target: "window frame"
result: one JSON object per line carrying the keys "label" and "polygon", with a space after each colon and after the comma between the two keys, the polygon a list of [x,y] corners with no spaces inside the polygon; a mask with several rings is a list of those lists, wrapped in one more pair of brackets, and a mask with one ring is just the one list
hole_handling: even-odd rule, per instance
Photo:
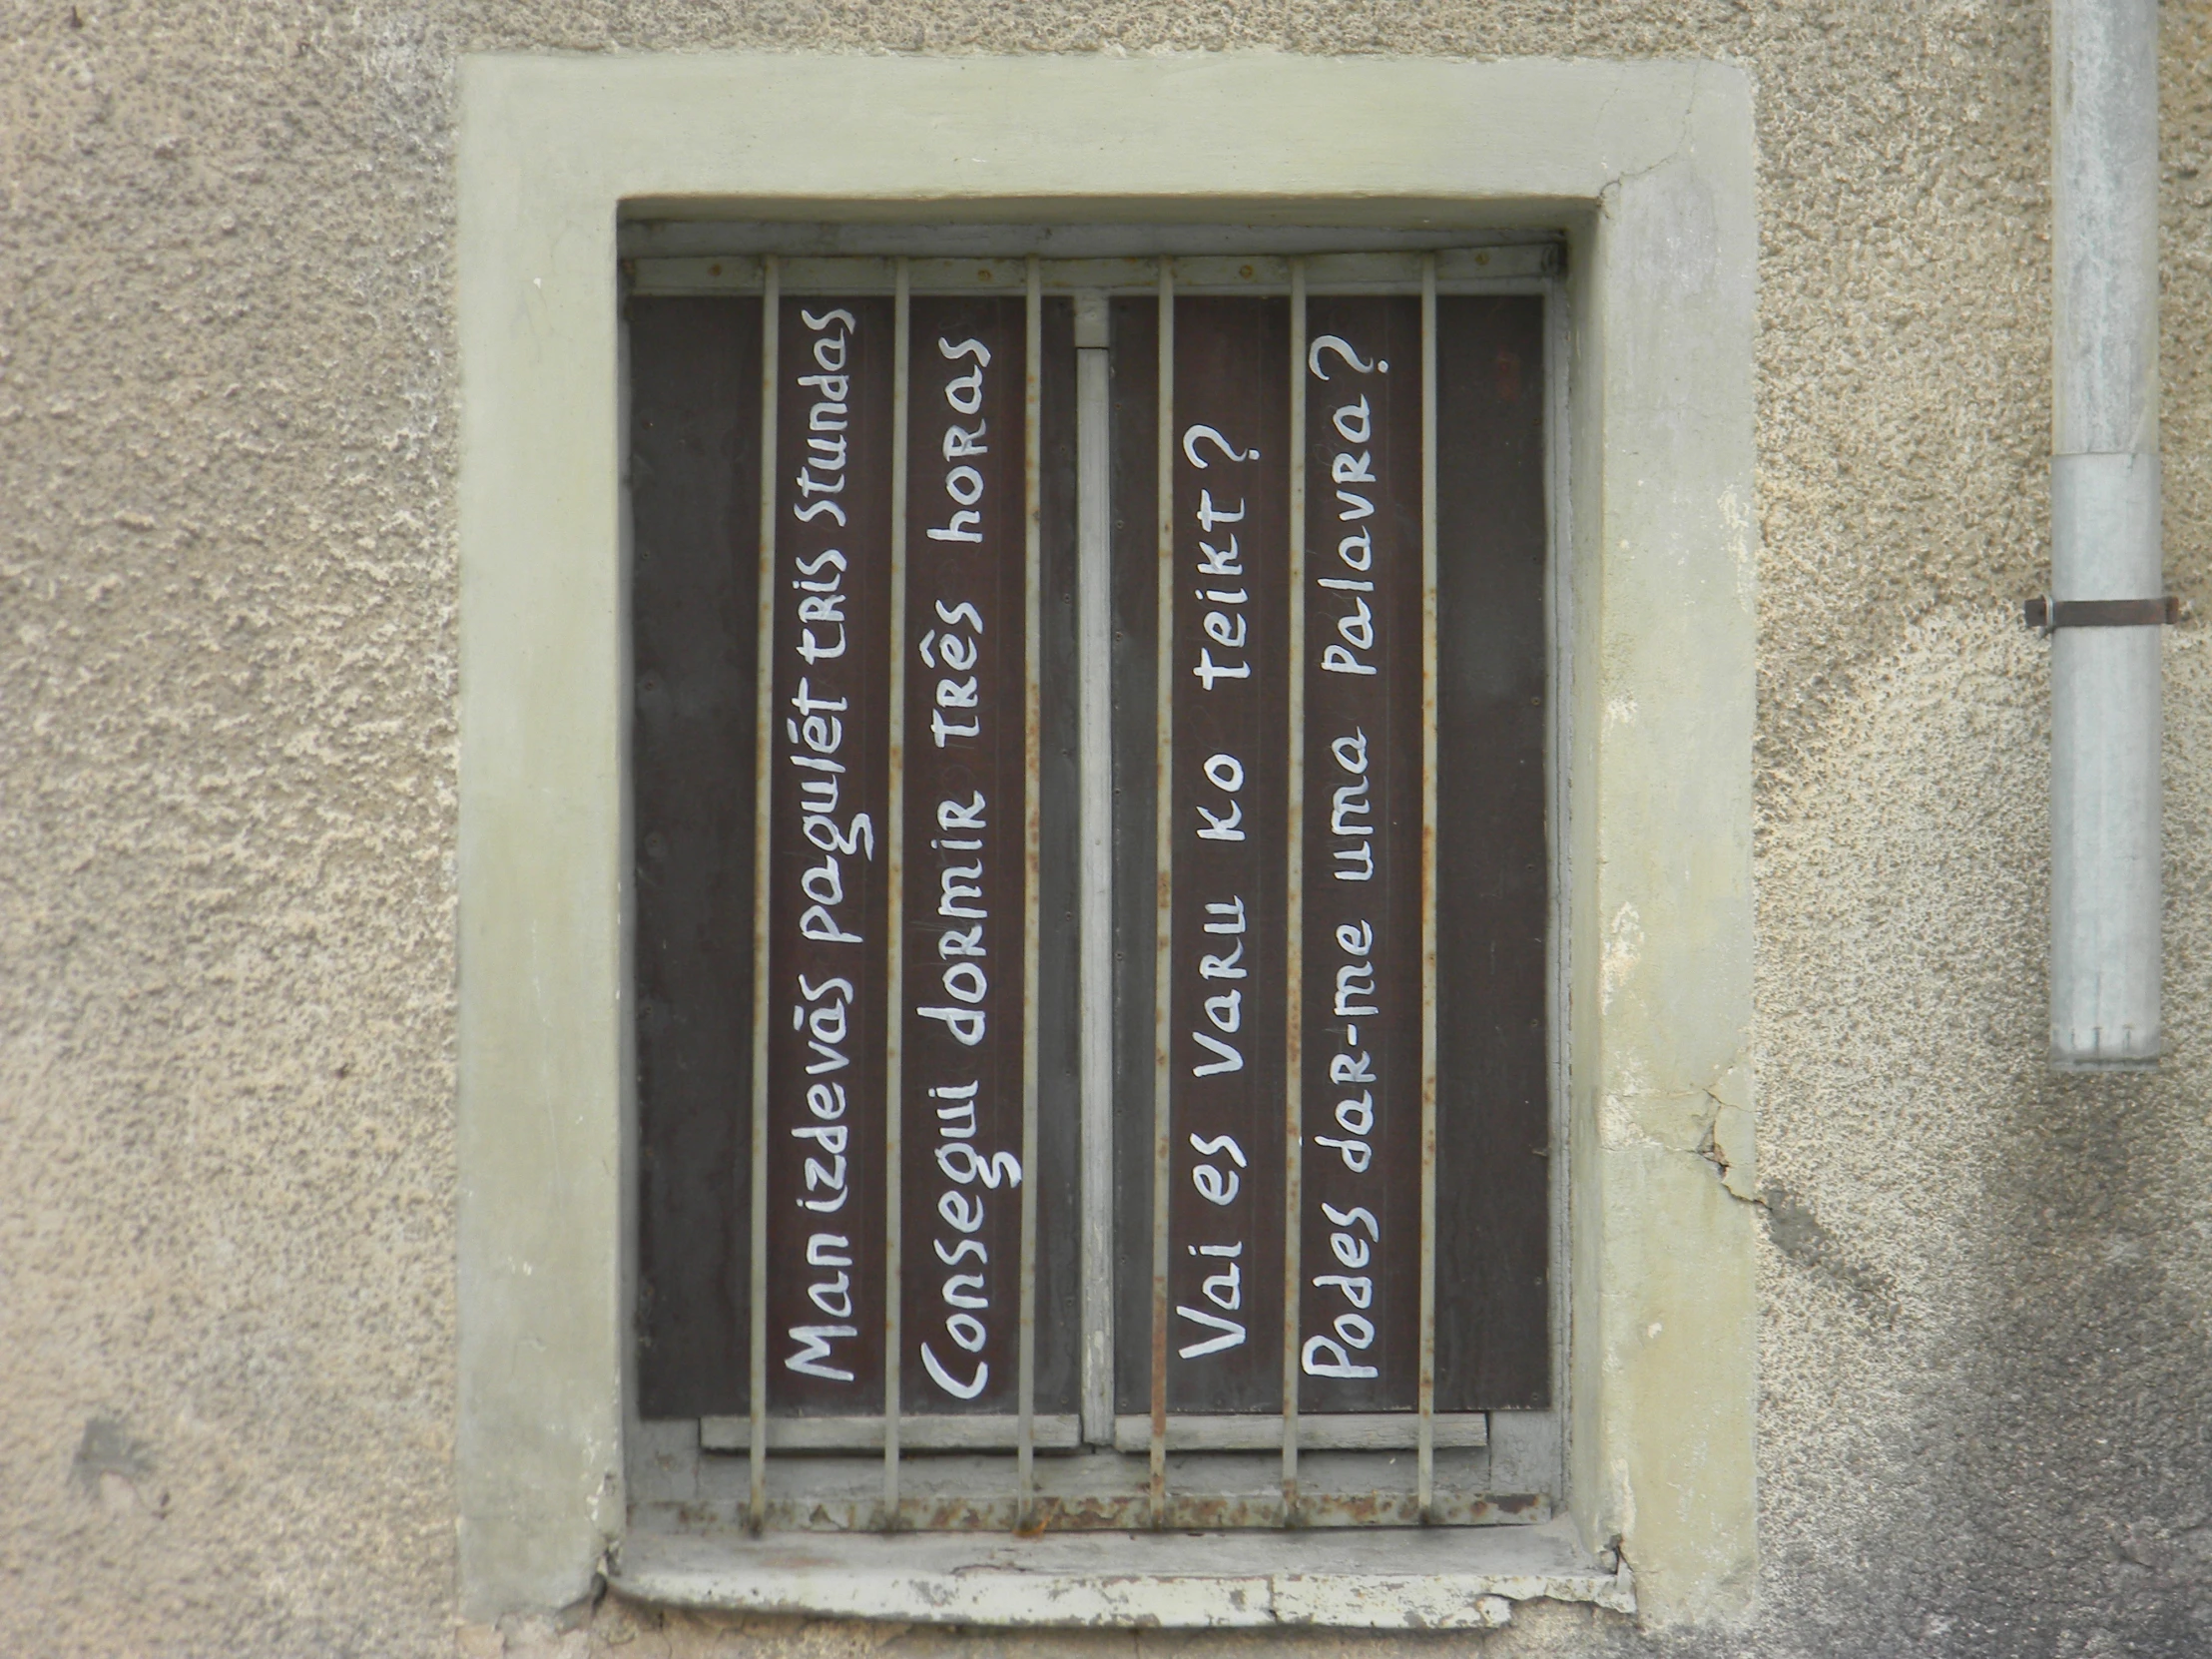
{"label": "window frame", "polygon": [[[472,1619],[568,1604],[618,1561],[625,1535],[630,1205],[624,551],[618,479],[625,396],[614,290],[618,217],[1564,227],[1570,242],[1567,478],[1569,635],[1556,675],[1568,738],[1556,797],[1566,964],[1563,1018],[1571,1303],[1557,1330],[1568,1440],[1563,1504],[1587,1567],[1515,1578],[1470,1532],[1455,1557],[1419,1547],[1461,1623],[1497,1622],[1495,1596],[1562,1593],[1625,1607],[1627,1558],[1647,1620],[1728,1618],[1747,1605],[1754,1552],[1752,1429],[1755,1382],[1749,1071],[1753,160],[1748,83],[1725,66],[1289,59],[881,59],[739,55],[618,62],[480,56],[463,62],[459,172],[461,706],[459,1077],[462,1606]],[[1236,1618],[1198,1611],[1166,1622],[1401,1622],[1318,1545],[1272,1537],[1281,1573],[1338,1586],[1303,1602],[1280,1576]],[[822,111],[919,112],[830,132]],[[1161,1620],[1173,1597],[1077,1621]],[[818,1611],[869,1612],[861,1596],[822,1599]]]}
{"label": "window frame", "polygon": [[[1562,944],[1552,828],[1564,819],[1555,756],[1566,747],[1554,729],[1568,707],[1555,693],[1556,667],[1567,659],[1565,585],[1564,351],[1567,343],[1562,243],[1513,232],[1378,233],[1298,227],[1245,228],[1174,226],[1072,226],[1058,240],[1078,245],[1038,261],[1039,298],[1046,304],[1094,305],[1101,339],[1109,297],[1150,308],[1158,291],[1161,250],[1171,262],[1178,296],[1261,297],[1294,304],[1299,281],[1317,306],[1348,296],[1420,298],[1424,253],[1435,253],[1434,287],[1440,300],[1508,296],[1534,300],[1538,308],[1543,524],[1539,592],[1543,664],[1540,776],[1546,843],[1542,958],[1531,965],[1529,989],[1544,1001],[1543,1037],[1533,1061],[1542,1073],[1543,1133],[1562,1156],[1542,1156],[1543,1217],[1530,1239],[1547,1263],[1543,1278],[1545,1391],[1563,1385],[1565,1156]],[[1021,227],[930,228],[628,220],[619,231],[627,318],[636,302],[759,299],[767,283],[763,256],[780,257],[779,287],[787,305],[825,296],[889,295],[904,261],[917,305],[937,296],[989,294],[1019,303],[1025,283],[1025,251],[1047,242],[1047,232]],[[1561,1408],[1554,1402],[1530,1406],[1440,1406],[1433,1419],[1435,1448],[1449,1454],[1452,1501],[1436,1511],[1436,1525],[1542,1521],[1560,1484]],[[1417,1448],[1417,1410],[1409,1406],[1336,1411],[1307,1407],[1298,1412],[1298,1443],[1304,1452],[1334,1451],[1302,1508],[1301,1524],[1391,1524],[1400,1504],[1376,1501],[1396,1486],[1411,1492],[1410,1475],[1386,1454]],[[1110,1261],[1116,1161],[1131,1154],[1111,1139],[1124,1134],[1149,1167],[1152,1003],[1123,1011],[1133,1029],[1113,1029],[1111,992],[1082,999],[1082,1040],[1099,1040],[1109,1057],[1132,1042],[1144,1054],[1142,1087],[1117,1108],[1112,1069],[1082,1082],[1078,1205],[1106,1239],[1100,1269],[1151,1278],[1142,1250],[1115,1268]],[[698,1452],[746,1456],[753,1431],[744,1412],[699,1414],[695,1440],[672,1426],[682,1415],[664,1410],[630,1424],[632,1446],[650,1438],[656,1449],[643,1470],[633,1451],[630,1477],[635,1503],[730,1504],[730,1470]],[[884,1428],[875,1412],[831,1416],[772,1414],[765,1426],[771,1458],[806,1450],[810,1460],[778,1473],[802,1506],[815,1502],[799,1469],[822,1474],[821,1491],[840,1493],[813,1525],[878,1525],[844,1496],[856,1471],[830,1469],[825,1454],[880,1456]],[[1047,672],[1062,678],[1064,699],[1086,706],[1085,676],[1096,672],[1107,725],[1120,724],[1112,670],[1111,564],[1118,556],[1107,503],[1072,502],[1077,521],[1098,515],[1090,575],[1062,579],[1101,584],[1096,621],[1078,621],[1076,654]],[[1106,1374],[1087,1378],[1080,1418],[1037,1414],[1037,1450],[1147,1452],[1151,1420],[1127,1400],[1116,1413],[1111,1360],[1100,1360]],[[1283,1414],[1215,1415],[1185,1410],[1168,1416],[1169,1447],[1176,1454],[1237,1451],[1282,1454]],[[907,1411],[900,1419],[897,1443],[907,1453],[935,1449],[1013,1455],[1015,1416],[934,1415]],[[1098,934],[1103,980],[1113,971],[1117,879],[1094,873],[1076,880],[1084,934]],[[898,1489],[941,1527],[952,1527],[924,1461],[898,1476]],[[1084,731],[1077,741],[1086,752],[1104,756],[1128,739],[1145,752],[1123,759],[1150,775],[1149,716],[1138,733]],[[1150,893],[1152,808],[1132,807],[1142,825],[1144,865],[1119,871],[1130,893]],[[1094,420],[1101,449],[1111,440],[1108,384],[1100,379],[1095,409],[1076,396],[1075,433]],[[1487,1429],[1499,1414],[1507,1417],[1500,1458],[1517,1484],[1502,1487],[1488,1474]],[[1248,1495],[1241,1476],[1234,1484],[1239,1525],[1287,1525]],[[1084,1487],[1056,1462],[1044,1489],[1119,1492],[1118,1473]],[[1141,520],[1135,535],[1148,573],[1153,539],[1148,498],[1121,508]],[[1110,820],[1116,788],[1108,776],[1094,781],[1096,809]],[[1227,1493],[1186,1492],[1213,1516]],[[1153,910],[1144,898],[1141,924],[1148,967]],[[1111,1328],[1118,1309],[1109,1283],[1099,1303]],[[758,514],[751,506],[736,509],[732,524],[749,526]],[[1071,521],[1057,531],[1079,548],[1085,537]],[[1149,1238],[1149,1219],[1121,1237]],[[1087,1361],[1105,1351],[1078,1337]],[[1283,1149],[1271,1140],[1263,1148],[1279,1164]],[[741,1135],[750,1107],[733,1108]],[[1056,1122],[1055,1135],[1075,1132],[1072,1121]],[[1171,1486],[1187,1487],[1181,1471],[1170,1471]],[[632,372],[646,372],[631,343]],[[1454,1522],[1444,1516],[1461,1512],[1480,1519]],[[972,1474],[948,1489],[972,1489]],[[1131,670],[1150,682],[1150,665]],[[760,440],[739,440],[750,454]],[[1462,647],[1445,638],[1447,656]],[[1104,475],[1085,487],[1105,489]]]}

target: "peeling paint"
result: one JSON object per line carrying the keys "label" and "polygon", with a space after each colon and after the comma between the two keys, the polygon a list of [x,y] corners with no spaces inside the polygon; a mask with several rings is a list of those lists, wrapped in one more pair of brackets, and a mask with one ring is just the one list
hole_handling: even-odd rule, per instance
{"label": "peeling paint", "polygon": [[1757,589],[1757,539],[1749,506],[1733,488],[1723,492],[1717,504],[1733,559],[1739,601],[1748,612],[1755,606]]}
{"label": "peeling paint", "polygon": [[1638,965],[1644,943],[1644,935],[1637,909],[1633,903],[1622,903],[1614,913],[1608,926],[1600,963],[1601,1009],[1610,1010],[1616,992]]}

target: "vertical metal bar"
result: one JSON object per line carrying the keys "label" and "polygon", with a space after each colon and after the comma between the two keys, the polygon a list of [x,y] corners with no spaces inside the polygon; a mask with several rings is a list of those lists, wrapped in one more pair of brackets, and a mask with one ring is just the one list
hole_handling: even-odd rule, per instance
{"label": "vertical metal bar", "polygon": [[894,321],[891,436],[889,691],[888,781],[885,834],[888,895],[886,920],[885,1209],[883,1463],[883,1528],[895,1531],[900,1514],[902,1290],[903,900],[906,525],[909,426],[910,273],[906,257],[894,263]]}
{"label": "vertical metal bar", "polygon": [[1299,1368],[1302,1275],[1303,985],[1305,758],[1306,546],[1306,269],[1304,259],[1291,260],[1289,414],[1289,735],[1286,910],[1287,926],[1286,998],[1284,1306],[1282,1320],[1283,1414],[1282,1481],[1284,1524],[1297,1524],[1299,1511]]}
{"label": "vertical metal bar", "polygon": [[766,1523],[766,1490],[769,1073],[771,823],[776,578],[777,474],[780,313],[780,261],[769,255],[764,261],[757,697],[756,712],[754,981],[750,1190],[749,1346],[750,1470],[749,1523],[757,1533]]}
{"label": "vertical metal bar", "polygon": [[1174,264],[1163,256],[1159,268],[1157,427],[1156,875],[1155,1036],[1152,1293],[1149,1467],[1151,1515],[1154,1526],[1166,1525],[1166,1443],[1170,1177],[1172,1158],[1170,1111],[1172,958],[1174,603]]}
{"label": "vertical metal bar", "polygon": [[1548,933],[1545,952],[1551,1097],[1547,1118],[1552,1156],[1548,1159],[1549,1225],[1545,1246],[1550,1270],[1550,1359],[1552,1430],[1548,1437],[1547,1491],[1564,1491],[1566,1425],[1573,1417],[1573,1378],[1568,1366],[1573,1301],[1569,1163],[1573,1071],[1570,1040],[1573,897],[1564,866],[1575,841],[1574,815],[1578,806],[1569,759],[1574,752],[1576,593],[1564,550],[1575,545],[1566,397],[1570,334],[1564,281],[1554,275],[1545,282],[1546,411],[1542,431],[1549,524],[1545,545],[1546,667],[1549,704],[1545,756],[1550,824],[1547,835]]}
{"label": "vertical metal bar", "polygon": [[1039,1128],[1039,1051],[1041,768],[1041,425],[1042,295],[1038,258],[1032,254],[1026,261],[1026,311],[1024,449],[1025,621],[1024,744],[1024,900],[1022,1093],[1019,1310],[1017,1366],[1018,1413],[1016,1527],[1025,1531],[1033,1525],[1035,1358],[1037,1311],[1037,1155]]}
{"label": "vertical metal bar", "polygon": [[1437,608],[1436,259],[1424,254],[1421,267],[1421,459],[1420,463],[1421,605],[1421,765],[1420,927],[1421,931],[1419,1352],[1417,1379],[1417,1502],[1422,1521],[1430,1520],[1433,1503],[1433,1431],[1435,1341],[1437,1086],[1436,1053]]}
{"label": "vertical metal bar", "polygon": [[1081,1215],[1082,1434],[1091,1444],[1113,1444],[1114,1129],[1113,1106],[1112,802],[1110,399],[1107,298],[1103,293],[1085,293],[1075,300],[1077,490],[1079,855],[1079,1035],[1081,1091]]}

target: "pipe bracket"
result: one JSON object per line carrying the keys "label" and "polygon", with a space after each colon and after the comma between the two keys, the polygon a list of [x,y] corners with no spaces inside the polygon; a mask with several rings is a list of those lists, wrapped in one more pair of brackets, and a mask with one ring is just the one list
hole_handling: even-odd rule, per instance
{"label": "pipe bracket", "polygon": [[2023,624],[2047,637],[2060,628],[2103,627],[2174,626],[2180,621],[2181,603],[2177,595],[2148,599],[2080,600],[2059,601],[2040,595],[2023,603]]}

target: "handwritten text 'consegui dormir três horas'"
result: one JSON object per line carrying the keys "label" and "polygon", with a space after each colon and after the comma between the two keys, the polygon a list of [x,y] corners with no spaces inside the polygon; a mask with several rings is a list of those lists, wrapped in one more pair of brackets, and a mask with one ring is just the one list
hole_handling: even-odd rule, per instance
{"label": "handwritten text 'consegui dormir tr\u00eas horas'", "polygon": [[991,658],[1006,645],[989,637],[985,618],[998,564],[1016,550],[986,545],[988,467],[994,439],[983,413],[993,353],[982,339],[937,337],[933,367],[943,405],[935,461],[942,496],[924,522],[924,537],[946,556],[930,560],[924,580],[931,606],[915,648],[929,698],[928,745],[916,770],[934,796],[931,847],[938,859],[935,905],[937,995],[916,1004],[916,1016],[937,1023],[952,1041],[950,1071],[925,1081],[936,1178],[934,1257],[943,1271],[934,1328],[919,1332],[916,1350],[929,1383],[955,1401],[975,1400],[990,1383],[988,1321],[1016,1288],[1011,1263],[993,1261],[985,1235],[993,1204],[1019,1186],[1024,1175],[1016,1154],[977,1145],[989,1124],[1006,1122],[1008,1102],[987,1097],[1020,1071],[1000,1049],[1020,1039],[1011,1021],[992,1021],[992,975],[1017,970],[1021,957],[1019,917],[992,917],[988,895],[1003,882],[985,877],[999,859],[1022,860],[1019,798],[993,799],[974,782],[995,779],[992,762],[1021,728],[1020,706],[984,691],[1006,683],[1009,664]]}

